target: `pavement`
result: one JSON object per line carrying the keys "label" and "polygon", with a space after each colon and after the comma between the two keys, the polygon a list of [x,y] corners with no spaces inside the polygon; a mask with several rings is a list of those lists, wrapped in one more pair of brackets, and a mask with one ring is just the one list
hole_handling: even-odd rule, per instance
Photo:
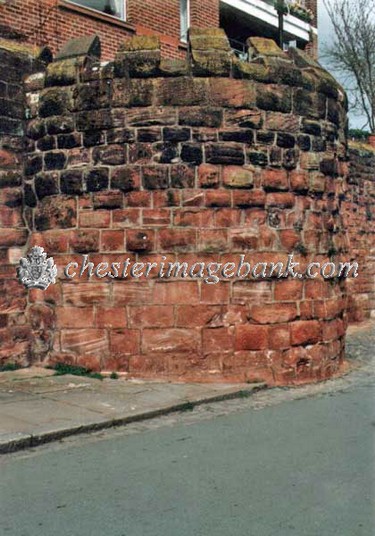
{"label": "pavement", "polygon": [[253,393],[266,387],[265,383],[249,384],[189,384],[118,379],[107,378],[100,380],[82,376],[67,375],[55,376],[53,370],[36,367],[0,373],[0,454],[12,452],[63,438],[74,434],[90,432],[152,418],[172,412],[190,410],[201,404],[239,397],[249,396]]}
{"label": "pavement", "polygon": [[[55,377],[53,370],[36,367],[0,373],[0,455],[32,447],[74,435],[97,431],[150,419],[176,412],[188,411],[201,405],[226,400],[250,397],[267,387],[265,383],[249,384],[190,384],[106,378],[103,381],[83,376],[64,375]],[[368,375],[368,367],[374,367],[372,357],[374,345],[375,321],[349,327],[347,339],[348,380],[333,379],[328,381],[290,389],[272,390],[274,393],[281,392],[283,396],[313,396],[325,390],[327,385],[335,385],[338,389],[343,382],[358,381],[355,371],[362,377]]]}
{"label": "pavement", "polygon": [[347,374],[324,382],[292,388],[261,389],[250,396],[199,405],[193,411],[173,412],[151,419],[87,434],[79,434],[0,457],[0,534],[20,536],[211,536],[375,536],[374,444],[375,422],[375,330],[369,326],[350,327],[347,343],[347,356],[352,366]]}

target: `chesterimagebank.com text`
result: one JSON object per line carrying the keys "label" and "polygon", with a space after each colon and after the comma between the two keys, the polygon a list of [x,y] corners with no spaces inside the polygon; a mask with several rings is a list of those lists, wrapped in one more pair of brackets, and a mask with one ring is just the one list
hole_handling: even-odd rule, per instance
{"label": "chesterimagebank.com text", "polygon": [[65,266],[64,271],[65,276],[69,279],[77,277],[90,277],[118,279],[132,278],[137,279],[145,277],[165,279],[174,278],[181,278],[200,279],[207,284],[215,284],[224,279],[243,279],[250,278],[254,279],[283,278],[315,279],[319,277],[326,279],[358,277],[358,262],[341,262],[337,263],[329,262],[322,263],[316,262],[311,262],[302,271],[300,263],[294,261],[294,256],[290,253],[287,262],[257,262],[253,264],[247,260],[245,255],[239,255],[238,262],[202,262],[198,261],[193,263],[173,261],[168,261],[167,257],[162,256],[160,262],[135,262],[128,258],[123,261],[109,263],[104,261],[96,264],[90,260],[89,255],[83,255],[81,262],[72,261]]}

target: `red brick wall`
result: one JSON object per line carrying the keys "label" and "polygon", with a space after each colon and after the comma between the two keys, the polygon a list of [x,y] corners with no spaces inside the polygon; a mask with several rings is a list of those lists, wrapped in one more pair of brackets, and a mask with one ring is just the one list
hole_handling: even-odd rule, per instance
{"label": "red brick wall", "polygon": [[191,26],[196,27],[204,28],[215,27],[219,27],[219,0],[190,0],[190,12]]}
{"label": "red brick wall", "polygon": [[[152,34],[160,36],[163,57],[178,58],[184,58],[186,51],[186,46],[180,42],[180,15],[179,0],[127,0],[127,19],[126,24],[104,15],[95,15],[87,10],[70,5],[60,0],[5,0],[0,6],[0,18],[1,24],[8,25],[24,33],[30,42],[39,45],[47,44],[55,52],[60,49],[63,43],[68,39],[96,33],[100,37],[103,51],[102,59],[109,60],[113,58],[121,41],[128,38],[134,34]],[[190,0],[190,21],[192,27],[219,27],[219,0]],[[309,0],[307,4],[316,14],[317,10],[317,0]],[[306,48],[315,56],[317,55],[316,42]],[[316,19],[313,24],[318,25]]]}
{"label": "red brick wall", "polygon": [[[102,57],[107,60],[113,58],[121,41],[134,34],[150,34],[159,35],[161,41],[163,56],[168,57],[184,57],[186,50],[186,46],[180,42],[180,9],[179,0],[127,0],[127,19],[126,24],[103,15],[96,16],[87,10],[76,8],[58,0],[5,0],[4,4],[0,2],[0,16],[1,24],[7,25],[24,33],[30,42],[39,45],[47,44],[55,52],[60,49],[63,43],[68,39],[96,33],[100,37],[103,51]],[[197,0],[191,0],[191,26],[212,27],[219,25],[219,15],[218,0],[212,0],[204,2]]]}
{"label": "red brick wall", "polygon": [[29,42],[39,45],[47,44],[55,52],[60,49],[62,45],[68,39],[96,33],[101,38],[103,53],[103,59],[111,59],[117,50],[120,42],[134,33],[130,26],[118,24],[108,17],[106,22],[81,11],[65,9],[58,0],[6,0],[4,4],[0,4],[0,19],[2,24],[10,26],[26,34]]}
{"label": "red brick wall", "polygon": [[318,0],[306,0],[306,7],[312,11],[314,15],[314,20],[313,18],[312,24],[314,27],[318,27]]}

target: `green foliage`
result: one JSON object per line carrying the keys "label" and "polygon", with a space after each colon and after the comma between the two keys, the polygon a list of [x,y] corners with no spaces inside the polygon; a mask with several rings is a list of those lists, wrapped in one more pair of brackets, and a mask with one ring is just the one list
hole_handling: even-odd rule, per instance
{"label": "green foliage", "polygon": [[23,368],[22,366],[16,363],[7,363],[3,365],[0,365],[0,372],[13,371],[19,370],[19,369]]}
{"label": "green foliage", "polygon": [[368,137],[371,134],[369,133],[371,132],[360,129],[350,129],[348,133],[348,138],[353,140],[366,141],[367,141]]}
{"label": "green foliage", "polygon": [[186,403],[182,405],[179,409],[179,411],[184,412],[189,411],[193,411],[194,409],[194,404],[190,402],[186,402]]}
{"label": "green foliage", "polygon": [[274,0],[274,8],[279,12],[281,11],[285,15],[290,14],[296,17],[305,22],[310,23],[313,19],[313,14],[311,10],[307,9],[303,6],[296,2],[288,6],[281,0]]}
{"label": "green foliage", "polygon": [[78,376],[83,376],[101,380],[105,379],[100,373],[94,372],[92,370],[85,367],[78,366],[61,363],[57,363],[53,366],[49,368],[55,370],[55,376],[64,375],[68,374]]}
{"label": "green foliage", "polygon": [[110,376],[110,380],[111,379],[117,380],[119,377],[119,376],[116,372],[112,372]]}

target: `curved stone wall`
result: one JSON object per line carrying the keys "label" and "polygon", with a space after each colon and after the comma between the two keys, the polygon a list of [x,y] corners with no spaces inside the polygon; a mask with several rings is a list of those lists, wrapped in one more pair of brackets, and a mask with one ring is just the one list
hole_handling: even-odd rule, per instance
{"label": "curved stone wall", "polygon": [[272,41],[250,38],[251,63],[234,58],[222,30],[191,30],[188,61],[162,60],[157,39],[137,36],[121,46],[114,62],[104,64],[89,55],[70,58],[63,54],[40,75],[26,80],[29,120],[27,131],[29,152],[25,167],[25,218],[32,233],[29,244],[43,245],[59,267],[59,281],[45,292],[33,290],[29,295],[29,318],[34,330],[32,350],[33,361],[67,361],[99,369],[128,372],[132,376],[206,381],[240,381],[262,379],[279,384],[325,378],[338,371],[343,359],[346,297],[343,279],[232,278],[210,285],[196,278],[127,277],[121,280],[103,276],[103,266],[93,276],[69,279],[63,273],[63,267],[72,260],[81,265],[84,253],[97,268],[98,263],[122,262],[128,258],[139,263],[167,261],[238,263],[242,254],[250,262],[286,262],[290,252],[303,268],[307,263],[344,260],[347,246],[339,210],[345,191],[346,157],[346,97],[336,82],[317,64],[296,49],[284,54]]}

